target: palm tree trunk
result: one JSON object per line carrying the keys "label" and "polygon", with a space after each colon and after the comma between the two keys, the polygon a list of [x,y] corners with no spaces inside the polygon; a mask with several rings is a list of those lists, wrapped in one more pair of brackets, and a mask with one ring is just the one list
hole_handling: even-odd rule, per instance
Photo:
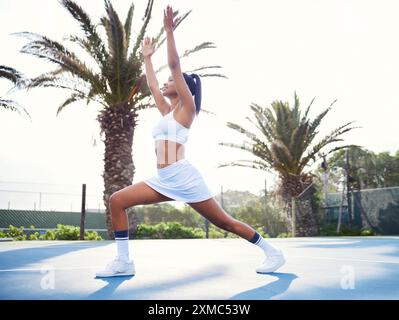
{"label": "palm tree trunk", "polygon": [[310,194],[297,201],[297,220],[296,224],[297,226],[296,230],[297,232],[297,236],[304,236],[302,237],[311,236],[316,236],[318,233],[318,223],[315,212],[313,212],[311,195]]}
{"label": "palm tree trunk", "polygon": [[[132,146],[134,131],[136,124],[136,115],[134,111],[130,110],[126,104],[114,105],[101,111],[97,119],[100,123],[101,129],[105,136],[104,169],[103,175],[104,185],[103,199],[106,210],[106,224],[110,238],[113,239],[113,233],[111,221],[111,217],[109,207],[109,198],[115,192],[132,184],[135,169],[132,156]],[[133,208],[128,208],[126,211],[128,215],[129,225],[129,236],[134,237],[137,227],[137,218]]]}
{"label": "palm tree trunk", "polygon": [[[318,232],[318,223],[316,215],[312,207],[312,194],[311,190],[305,191],[312,183],[312,177],[303,175],[292,175],[281,177],[281,184],[280,186],[282,195],[287,207],[291,221],[287,221],[287,228],[292,234],[292,224],[293,214],[295,214],[296,235],[297,237],[315,236]],[[291,201],[292,197],[296,198],[295,205],[296,203],[296,208],[295,213],[292,210],[292,205]],[[297,198],[300,194],[301,196]]]}

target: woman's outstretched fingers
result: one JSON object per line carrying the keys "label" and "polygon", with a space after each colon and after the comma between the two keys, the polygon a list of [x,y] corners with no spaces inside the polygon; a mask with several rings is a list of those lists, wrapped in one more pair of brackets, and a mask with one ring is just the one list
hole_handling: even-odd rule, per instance
{"label": "woman's outstretched fingers", "polygon": [[164,29],[167,31],[173,31],[174,27],[173,16],[173,11],[171,7],[171,6],[168,5],[166,9],[164,11]]}

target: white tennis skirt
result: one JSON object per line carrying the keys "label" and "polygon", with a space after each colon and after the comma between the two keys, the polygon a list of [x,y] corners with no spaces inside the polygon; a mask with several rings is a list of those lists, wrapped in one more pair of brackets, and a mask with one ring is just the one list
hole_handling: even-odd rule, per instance
{"label": "white tennis skirt", "polygon": [[150,178],[144,180],[145,183],[160,193],[177,201],[186,202],[198,202],[206,200],[215,196],[215,195],[208,187],[201,174],[196,167],[194,167],[185,157],[163,168],[157,168],[157,174]]}

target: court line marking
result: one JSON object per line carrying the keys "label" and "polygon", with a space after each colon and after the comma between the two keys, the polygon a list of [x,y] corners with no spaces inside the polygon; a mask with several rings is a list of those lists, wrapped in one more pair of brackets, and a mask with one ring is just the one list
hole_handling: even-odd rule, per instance
{"label": "court line marking", "polygon": [[373,263],[392,264],[399,264],[399,261],[394,261],[378,260],[360,259],[346,258],[326,257],[303,256],[294,255],[287,255],[285,256],[289,259],[290,257],[297,258],[303,258],[320,260],[324,260],[343,261],[362,262]]}
{"label": "court line marking", "polygon": [[[389,261],[379,260],[357,259],[343,258],[325,257],[303,256],[293,255],[288,255],[286,259],[293,258],[300,258],[309,259],[324,260],[343,261],[360,262],[371,263],[394,264],[399,264],[399,261]],[[62,267],[50,268],[45,266],[41,268],[33,268],[11,269],[0,269],[0,272],[40,272],[43,270],[55,270],[53,271],[62,270],[72,270],[97,269],[102,267],[100,266],[89,266],[83,267],[85,266],[73,267]]]}
{"label": "court line marking", "polygon": [[90,269],[96,269],[101,268],[101,266],[97,266],[91,267],[90,266],[86,267],[78,266],[80,267],[59,267],[53,268],[49,265],[47,265],[40,268],[31,268],[11,269],[0,269],[0,272],[41,272],[42,270],[46,272],[47,271],[67,270],[74,270],[79,269],[77,270]]}

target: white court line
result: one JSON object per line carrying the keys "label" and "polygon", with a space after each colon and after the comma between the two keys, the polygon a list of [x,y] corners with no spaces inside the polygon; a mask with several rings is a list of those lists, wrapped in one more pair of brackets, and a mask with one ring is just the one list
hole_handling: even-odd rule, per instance
{"label": "white court line", "polygon": [[285,256],[289,259],[290,257],[297,258],[304,258],[309,259],[324,260],[343,261],[361,262],[374,263],[393,264],[399,264],[399,261],[394,261],[374,260],[361,259],[341,258],[337,258],[321,257],[303,256],[291,255],[287,255]]}
{"label": "white court line", "polygon": [[23,249],[30,249],[43,248],[47,249],[62,248],[100,248],[108,246],[106,245],[104,246],[102,245],[62,245],[54,244],[56,245],[48,245],[28,246],[19,246],[11,247],[11,246],[4,248],[6,247],[1,248],[0,246],[0,252],[13,251],[15,251]]}
{"label": "white court line", "polygon": [[[356,259],[340,258],[318,257],[306,256],[290,255],[285,256],[289,259],[290,258],[302,258],[311,259],[324,260],[343,261],[362,262],[371,263],[394,264],[399,264],[399,261],[388,261],[378,260]],[[25,268],[23,269],[0,269],[0,272],[40,272],[43,268],[37,269],[39,268]],[[101,268],[101,266],[89,266],[85,267],[63,267],[53,268],[52,270],[56,271],[57,270],[73,270],[94,269]],[[43,269],[45,270],[46,270],[45,266]]]}
{"label": "white court line", "polygon": [[75,270],[92,269],[96,269],[101,268],[101,266],[87,267],[64,267],[50,268],[49,265],[47,265],[41,268],[33,268],[13,269],[0,269],[0,272],[40,272],[43,270],[50,270],[50,269],[55,271],[60,270]]}

